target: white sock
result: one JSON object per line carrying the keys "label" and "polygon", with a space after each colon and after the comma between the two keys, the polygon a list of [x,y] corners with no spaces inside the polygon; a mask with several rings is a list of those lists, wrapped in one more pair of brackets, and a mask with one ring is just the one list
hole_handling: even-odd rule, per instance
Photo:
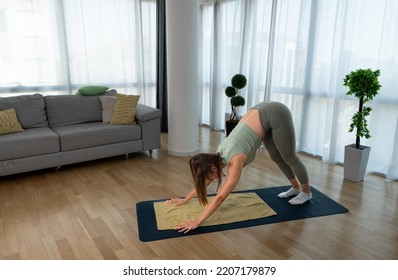
{"label": "white sock", "polygon": [[311,199],[312,199],[312,194],[310,193],[301,192],[300,194],[290,200],[289,199],[289,203],[293,205],[297,205],[302,204]]}
{"label": "white sock", "polygon": [[279,194],[278,195],[279,198],[287,198],[291,196],[295,196],[299,194],[300,194],[301,190],[300,189],[296,189],[292,187],[288,190],[289,191],[283,192]]}

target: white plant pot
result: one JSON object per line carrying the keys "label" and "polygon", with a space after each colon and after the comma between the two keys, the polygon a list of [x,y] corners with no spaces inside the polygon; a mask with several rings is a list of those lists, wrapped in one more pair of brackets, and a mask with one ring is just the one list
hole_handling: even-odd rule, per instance
{"label": "white plant pot", "polygon": [[345,146],[344,163],[344,178],[351,181],[356,182],[363,181],[365,174],[370,153],[371,148],[366,146],[361,145],[359,149],[355,148],[355,144],[352,144]]}

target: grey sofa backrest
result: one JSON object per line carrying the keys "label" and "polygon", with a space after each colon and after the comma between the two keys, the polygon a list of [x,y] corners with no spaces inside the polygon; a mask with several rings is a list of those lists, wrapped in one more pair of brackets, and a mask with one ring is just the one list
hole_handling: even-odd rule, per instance
{"label": "grey sofa backrest", "polygon": [[45,127],[48,126],[44,97],[40,94],[34,94],[32,95],[23,95],[12,97],[8,97],[0,98],[0,110],[4,110],[14,108],[16,111],[18,119],[21,125],[24,129],[31,128]]}
{"label": "grey sofa backrest", "polygon": [[102,106],[100,101],[99,96],[91,96],[69,95],[57,95],[55,96],[45,96],[44,98],[46,106],[48,122],[50,127],[69,125],[90,122],[95,122],[102,121]]}

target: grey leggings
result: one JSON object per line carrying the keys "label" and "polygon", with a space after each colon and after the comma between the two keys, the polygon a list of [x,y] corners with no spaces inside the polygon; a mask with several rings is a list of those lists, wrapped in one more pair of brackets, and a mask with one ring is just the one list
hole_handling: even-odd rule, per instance
{"label": "grey leggings", "polygon": [[266,132],[265,138],[263,143],[271,158],[278,166],[287,178],[290,180],[297,177],[301,184],[305,184],[309,182],[308,173],[306,168],[298,156],[296,150],[296,143],[293,122],[290,110],[282,103],[270,101],[265,101],[253,106],[253,108],[259,110],[260,120]]}

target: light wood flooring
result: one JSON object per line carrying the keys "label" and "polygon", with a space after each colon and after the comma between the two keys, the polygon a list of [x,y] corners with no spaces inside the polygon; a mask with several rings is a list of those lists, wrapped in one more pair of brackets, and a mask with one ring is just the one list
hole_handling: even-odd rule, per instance
{"label": "light wood flooring", "polygon": [[[368,175],[362,183],[353,183],[342,179],[343,170],[341,166],[325,164],[319,159],[305,155],[301,156],[309,171],[312,185],[328,196],[349,208],[350,213],[287,222],[151,242],[140,242],[138,235],[135,204],[140,201],[186,195],[192,186],[187,158],[169,156],[167,152],[167,134],[162,134],[162,148],[155,151],[152,158],[146,153],[132,154],[128,160],[122,156],[62,167],[59,171],[51,169],[0,178],[0,259],[37,259],[41,260],[56,259],[163,259],[206,259],[274,259],[278,260],[291,259],[377,259],[398,259],[398,181],[388,182],[380,176]],[[245,169],[237,190],[286,185],[287,181],[264,150],[259,150],[256,160]],[[202,152],[214,152],[218,144],[224,137],[223,133],[211,131],[207,128],[199,128],[200,146]]]}

